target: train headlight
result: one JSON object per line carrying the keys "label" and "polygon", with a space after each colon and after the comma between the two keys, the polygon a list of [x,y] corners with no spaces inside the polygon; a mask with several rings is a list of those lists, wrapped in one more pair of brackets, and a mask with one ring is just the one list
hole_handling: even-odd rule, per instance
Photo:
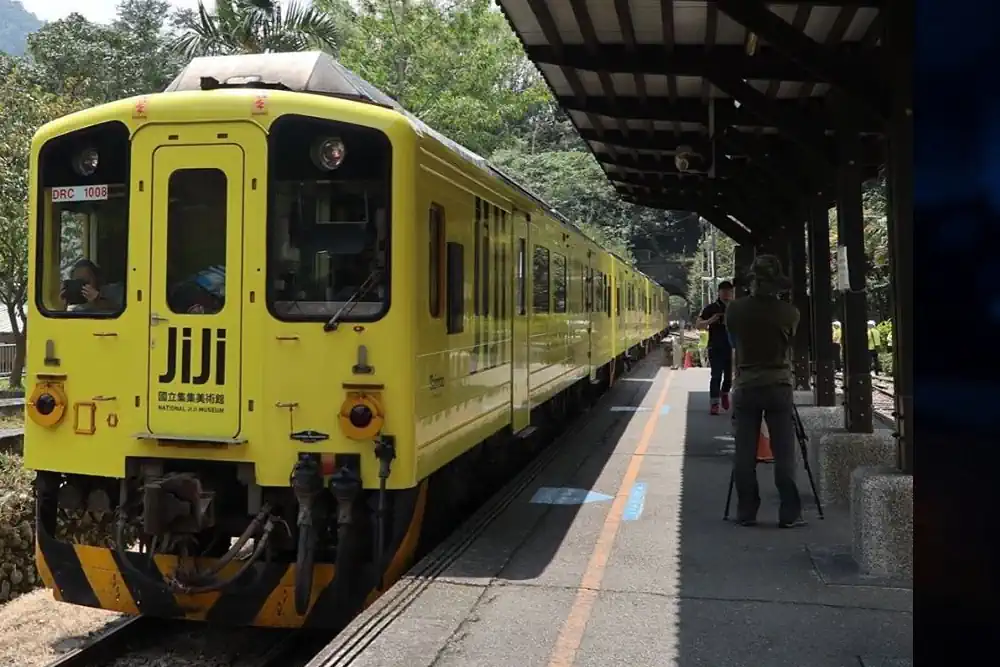
{"label": "train headlight", "polygon": [[27,403],[27,413],[30,419],[37,424],[44,427],[52,427],[57,425],[62,419],[66,411],[67,401],[66,396],[59,384],[40,383],[35,386]]}
{"label": "train headlight", "polygon": [[349,393],[342,405],[339,414],[339,418],[341,429],[347,437],[356,440],[369,440],[375,437],[382,429],[384,422],[384,411],[378,398],[372,394],[358,393]]}
{"label": "train headlight", "polygon": [[88,148],[81,151],[74,160],[73,165],[74,171],[81,176],[90,176],[95,172],[99,164],[99,155],[96,149],[92,148]]}
{"label": "train headlight", "polygon": [[312,154],[312,158],[317,167],[325,171],[332,171],[338,168],[342,163],[346,155],[346,147],[343,141],[337,137],[330,137],[318,140],[313,147]]}

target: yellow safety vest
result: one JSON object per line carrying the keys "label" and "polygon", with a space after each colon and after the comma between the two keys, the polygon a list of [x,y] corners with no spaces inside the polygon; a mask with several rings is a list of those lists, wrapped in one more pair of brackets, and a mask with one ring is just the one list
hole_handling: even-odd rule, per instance
{"label": "yellow safety vest", "polygon": [[832,342],[839,344],[841,340],[842,331],[840,327],[833,327],[832,332]]}
{"label": "yellow safety vest", "polygon": [[868,350],[875,350],[881,347],[880,340],[880,335],[877,329],[871,328],[867,330],[868,338]]}
{"label": "yellow safety vest", "polygon": [[709,335],[708,331],[704,330],[699,332],[699,348],[707,348],[708,346]]}

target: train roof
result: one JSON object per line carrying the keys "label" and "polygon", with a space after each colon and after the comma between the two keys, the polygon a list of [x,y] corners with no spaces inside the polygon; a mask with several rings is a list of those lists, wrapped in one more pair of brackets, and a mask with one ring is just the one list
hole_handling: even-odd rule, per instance
{"label": "train roof", "polygon": [[[405,116],[418,133],[432,137],[461,158],[500,180],[537,205],[554,218],[596,245],[600,245],[588,236],[573,222],[548,204],[539,196],[479,155],[441,134],[402,107],[397,101],[351,71],[330,55],[320,51],[196,57],[182,70],[166,88],[164,93],[240,87],[273,89],[316,94],[352,100],[390,108]],[[607,252],[628,265],[627,261],[605,247]],[[647,275],[648,280],[660,285]]]}

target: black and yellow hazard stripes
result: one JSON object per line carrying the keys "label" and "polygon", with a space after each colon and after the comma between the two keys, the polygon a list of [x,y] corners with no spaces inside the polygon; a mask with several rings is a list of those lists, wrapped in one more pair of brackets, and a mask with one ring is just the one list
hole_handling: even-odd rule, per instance
{"label": "black and yellow hazard stripes", "polygon": [[[380,587],[376,576],[363,577],[367,588],[345,594],[335,576],[335,565],[328,563],[317,564],[314,568],[309,608],[304,616],[296,614],[294,602],[295,564],[256,562],[223,591],[187,595],[171,592],[163,582],[174,574],[178,566],[179,557],[164,555],[153,556],[130,551],[122,555],[109,548],[68,543],[56,539],[39,527],[36,543],[36,564],[45,586],[52,589],[55,599],[68,603],[126,613],[209,622],[226,625],[291,628],[337,626],[369,604],[401,576],[410,565],[417,550],[426,509],[427,481],[418,487],[400,493],[397,513],[408,517],[389,539],[391,555]],[[244,564],[237,560],[226,565],[219,573],[220,580],[229,580]],[[198,569],[208,569],[215,563],[215,559],[196,559]]]}

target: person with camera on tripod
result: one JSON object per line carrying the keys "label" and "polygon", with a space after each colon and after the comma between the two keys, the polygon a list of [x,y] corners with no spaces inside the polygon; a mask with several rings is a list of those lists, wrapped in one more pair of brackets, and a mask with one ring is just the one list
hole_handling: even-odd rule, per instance
{"label": "person with camera on tripod", "polygon": [[725,323],[735,354],[735,372],[733,403],[735,430],[735,450],[733,476],[737,493],[737,524],[744,526],[755,525],[760,499],[756,473],[757,449],[762,419],[766,419],[773,453],[775,482],[780,498],[778,527],[789,528],[805,525],[801,515],[801,500],[795,480],[794,377],[791,355],[792,343],[800,318],[799,309],[778,297],[792,285],[783,273],[777,256],[764,254],[756,257],[751,267],[750,295],[731,301],[725,313]]}

